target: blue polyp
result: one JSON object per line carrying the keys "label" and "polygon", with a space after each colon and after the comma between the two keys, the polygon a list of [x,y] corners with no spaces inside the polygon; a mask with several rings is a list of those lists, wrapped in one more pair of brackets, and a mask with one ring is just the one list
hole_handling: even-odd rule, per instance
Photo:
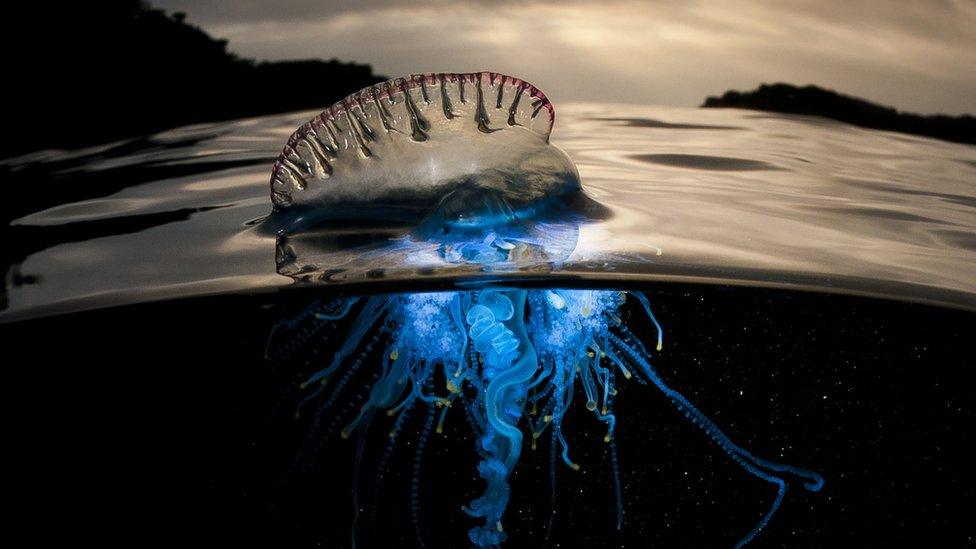
{"label": "blue polyp", "polygon": [[[814,472],[765,460],[737,446],[683,395],[666,384],[650,363],[650,352],[620,317],[626,295],[634,296],[655,328],[659,346],[664,336],[644,294],[597,290],[532,290],[499,288],[473,291],[404,294],[370,298],[361,306],[344,343],[329,364],[305,383],[323,381],[337,374],[339,378],[322,409],[328,409],[363,362],[381,334],[389,336],[380,360],[380,372],[357,416],[343,430],[344,437],[356,431],[363,433],[375,416],[395,416],[380,464],[384,469],[415,405],[428,408],[415,450],[411,488],[411,518],[420,543],[420,465],[436,413],[438,433],[451,407],[461,407],[473,434],[479,459],[478,474],[484,483],[484,492],[462,509],[481,523],[469,530],[469,540],[477,547],[498,547],[508,538],[502,524],[511,493],[510,478],[520,458],[527,430],[534,445],[547,429],[551,429],[551,498],[550,530],[555,519],[556,467],[560,461],[572,469],[580,469],[570,456],[570,445],[563,431],[563,421],[572,403],[578,382],[587,410],[605,425],[614,485],[618,529],[623,527],[624,510],[618,458],[614,434],[618,419],[612,408],[619,388],[616,373],[656,387],[669,401],[723,450],[744,471],[778,488],[774,501],[759,523],[738,542],[739,546],[749,543],[766,527],[786,497],[788,475],[802,478],[806,490],[819,491],[824,479]],[[350,312],[355,303],[352,299],[324,314],[339,319]],[[324,391],[322,383],[309,399]],[[369,330],[377,330],[366,344]]]}

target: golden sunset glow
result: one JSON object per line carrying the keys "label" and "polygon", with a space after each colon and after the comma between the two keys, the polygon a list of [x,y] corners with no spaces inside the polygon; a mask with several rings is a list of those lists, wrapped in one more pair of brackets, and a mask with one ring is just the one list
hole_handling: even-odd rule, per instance
{"label": "golden sunset glow", "polygon": [[339,58],[372,64],[378,72],[391,76],[430,71],[466,71],[487,69],[529,76],[556,100],[587,100],[691,106],[731,88],[750,89],[763,82],[813,83],[911,111],[958,114],[976,109],[976,3],[962,1],[932,2],[803,1],[781,2],[628,2],[320,2],[299,0],[263,5],[240,1],[223,2],[176,0],[157,0],[153,6],[188,12],[188,20],[218,37],[229,39],[231,51],[256,59]]}

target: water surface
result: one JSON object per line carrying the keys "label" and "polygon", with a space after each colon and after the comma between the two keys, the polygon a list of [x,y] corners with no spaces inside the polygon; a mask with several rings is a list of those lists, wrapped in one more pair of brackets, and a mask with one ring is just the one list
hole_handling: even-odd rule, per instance
{"label": "water surface", "polygon": [[[588,194],[609,208],[611,216],[579,227],[579,244],[567,262],[544,273],[549,277],[710,282],[816,289],[900,298],[976,309],[976,148],[854,126],[817,118],[730,110],[703,110],[592,104],[559,105],[553,141],[574,158]],[[1,162],[8,183],[27,195],[11,225],[1,318],[7,320],[176,297],[279,289],[296,284],[293,278],[277,273],[275,237],[257,223],[270,211],[268,180],[274,159],[293,130],[316,113],[311,111],[175,129],[147,138],[70,152],[47,151]],[[327,284],[452,277],[464,273],[437,261],[381,266],[353,257],[311,281]],[[514,278],[539,275],[536,269],[496,274]]]}

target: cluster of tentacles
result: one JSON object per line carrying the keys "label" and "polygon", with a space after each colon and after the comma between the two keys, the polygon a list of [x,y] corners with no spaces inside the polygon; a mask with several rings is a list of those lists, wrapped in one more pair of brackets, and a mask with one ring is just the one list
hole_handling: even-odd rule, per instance
{"label": "cluster of tentacles", "polygon": [[[751,541],[768,523],[786,495],[786,473],[800,478],[807,490],[818,491],[824,482],[817,473],[761,459],[735,444],[685,397],[665,383],[650,362],[651,353],[621,318],[621,309],[628,296],[636,299],[657,330],[657,351],[662,347],[662,331],[643,293],[604,290],[491,288],[482,290],[399,294],[347,299],[313,311],[318,321],[337,321],[355,313],[344,342],[329,364],[306,380],[302,387],[315,388],[302,403],[325,398],[319,412],[330,408],[379,341],[386,343],[378,376],[357,416],[341,430],[343,438],[366,428],[378,410],[396,417],[388,444],[394,444],[410,410],[423,406],[428,412],[417,444],[416,470],[432,429],[440,433],[448,411],[460,405],[477,441],[478,473],[485,483],[484,493],[462,509],[483,522],[469,531],[470,540],[476,547],[498,547],[508,537],[502,525],[510,494],[509,480],[528,436],[533,448],[540,437],[548,436],[551,442],[553,498],[555,494],[555,467],[559,461],[573,469],[580,468],[573,460],[561,425],[579,384],[586,399],[584,405],[606,428],[605,441],[610,444],[616,496],[617,528],[623,527],[623,509],[614,435],[616,420],[612,409],[621,377],[654,386],[745,471],[776,486],[778,492],[770,508],[757,525],[738,542],[739,547]],[[418,484],[414,470],[412,501],[417,529]]]}

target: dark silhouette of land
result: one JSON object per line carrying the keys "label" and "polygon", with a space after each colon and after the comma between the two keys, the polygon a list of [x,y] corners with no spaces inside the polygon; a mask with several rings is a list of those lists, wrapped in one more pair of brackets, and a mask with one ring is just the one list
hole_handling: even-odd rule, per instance
{"label": "dark silhouette of land", "polygon": [[29,8],[33,13],[6,15],[31,34],[10,41],[8,54],[12,59],[4,89],[5,128],[0,157],[46,148],[73,148],[132,137],[186,124],[229,119],[310,108],[325,107],[348,94],[386,78],[374,74],[370,65],[316,60],[257,62],[227,52],[227,41],[214,39],[202,30],[187,23],[185,13],[168,14],[137,0],[111,0],[95,2],[43,3]]}
{"label": "dark silhouette of land", "polygon": [[868,128],[887,130],[935,138],[959,143],[976,144],[976,118],[968,115],[958,116],[936,115],[926,116],[902,112],[861,99],[844,95],[812,85],[801,87],[788,84],[779,83],[771,85],[765,84],[750,92],[728,91],[720,97],[713,96],[706,99],[702,107],[709,108],[731,107],[794,114],[819,116]]}

